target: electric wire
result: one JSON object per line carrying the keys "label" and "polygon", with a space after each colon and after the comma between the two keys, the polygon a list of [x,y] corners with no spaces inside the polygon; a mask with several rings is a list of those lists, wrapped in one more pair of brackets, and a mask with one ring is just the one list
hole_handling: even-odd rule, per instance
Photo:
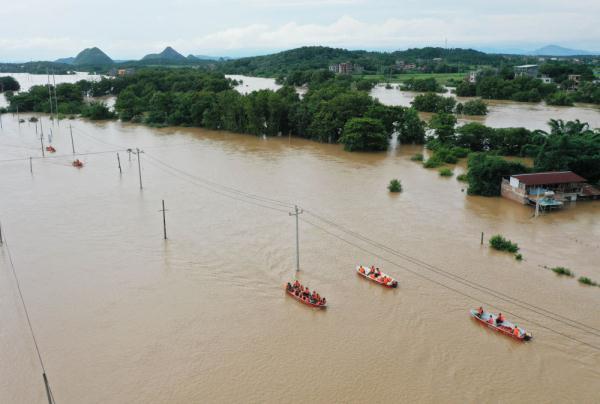
{"label": "electric wire", "polygon": [[300,220],[328,234],[353,247],[373,255],[374,256],[397,267],[407,271],[416,276],[438,285],[454,292],[476,302],[483,303],[488,306],[496,308],[514,317],[528,322],[556,334],[594,349],[600,351],[600,345],[595,345],[587,342],[580,339],[564,333],[535,321],[507,310],[501,308],[496,305],[473,296],[467,293],[438,281],[380,255],[346,239],[306,219],[302,218]]}
{"label": "electric wire", "polygon": [[[588,325],[542,308],[521,300],[517,298],[477,283],[453,273],[403,253],[390,247],[373,240],[361,234],[348,229],[309,210],[305,210],[306,213],[336,228],[345,233],[383,250],[400,258],[422,267],[427,270],[431,271],[448,278],[456,282],[491,295],[497,298],[558,322],[587,333],[600,337],[600,329]],[[575,323],[570,324],[566,322]]]}

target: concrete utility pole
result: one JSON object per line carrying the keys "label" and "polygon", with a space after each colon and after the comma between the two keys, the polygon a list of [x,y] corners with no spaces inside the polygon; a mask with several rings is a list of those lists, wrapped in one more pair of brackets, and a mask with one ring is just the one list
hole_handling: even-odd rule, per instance
{"label": "concrete utility pole", "polygon": [[31,156],[29,157],[30,173],[33,174],[32,163],[32,158]]}
{"label": "concrete utility pole", "polygon": [[3,243],[2,232],[2,227],[0,222],[0,245],[4,244]]}
{"label": "concrete utility pole", "polygon": [[41,135],[40,138],[41,145],[42,157],[45,157],[44,145],[43,140],[43,135]]}
{"label": "concrete utility pole", "polygon": [[72,146],[72,151],[74,155],[75,153],[74,140],[73,138],[72,127],[73,126],[69,125],[70,133],[71,142]]}
{"label": "concrete utility pole", "polygon": [[142,181],[141,168],[140,156],[140,152],[139,148],[136,148],[136,151],[138,163],[139,181],[140,189],[143,189]]}
{"label": "concrete utility pole", "polygon": [[295,209],[294,213],[289,213],[289,216],[295,216],[296,228],[296,269],[297,273],[300,269],[299,264],[299,214],[303,213],[303,209],[299,209],[297,205],[294,206]]}
{"label": "concrete utility pole", "polygon": [[164,199],[163,201],[162,199],[162,209],[158,211],[161,212],[162,212],[163,220],[163,228],[164,240],[167,240],[166,225],[166,217],[165,212],[166,212]]}
{"label": "concrete utility pole", "polygon": [[119,153],[117,151],[116,155],[117,155],[118,166],[120,173],[121,174],[122,174],[122,170],[121,166]]}

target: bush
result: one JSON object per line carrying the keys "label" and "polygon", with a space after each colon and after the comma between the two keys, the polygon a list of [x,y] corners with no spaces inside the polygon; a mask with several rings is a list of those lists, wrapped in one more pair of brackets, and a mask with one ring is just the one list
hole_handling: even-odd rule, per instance
{"label": "bush", "polygon": [[563,106],[573,106],[573,99],[568,93],[561,91],[553,94],[552,94],[546,98],[546,102],[548,105]]}
{"label": "bush", "polygon": [[451,169],[447,168],[443,168],[439,170],[439,175],[445,177],[449,177],[453,176],[453,172]]}
{"label": "bush", "polygon": [[457,176],[457,180],[463,182],[468,182],[468,178],[466,173],[462,173],[464,174],[461,174]]}
{"label": "bush", "polygon": [[574,277],[574,273],[570,270],[564,267],[555,267],[550,269],[558,275],[572,277]]}
{"label": "bush", "polygon": [[423,161],[423,157],[424,158],[422,153],[418,153],[414,155],[411,158],[412,161]]}
{"label": "bush", "polygon": [[518,253],[515,255],[515,259],[518,261],[522,261],[523,257],[522,254]]}
{"label": "bush", "polygon": [[440,166],[444,164],[444,162],[440,160],[435,157],[431,157],[423,163],[423,166],[426,168],[435,168]]}
{"label": "bush", "polygon": [[468,193],[472,195],[493,196],[499,196],[501,192],[502,177],[520,173],[524,173],[528,172],[528,168],[521,164],[505,160],[498,156],[489,155],[485,153],[473,153],[469,155],[468,164],[468,180],[469,184]]}
{"label": "bush", "polygon": [[591,286],[597,286],[598,284],[590,279],[591,278],[585,277],[582,277],[578,278],[578,281],[583,284]]}
{"label": "bush", "polygon": [[452,154],[453,155],[457,158],[463,158],[467,157],[470,152],[471,151],[467,148],[461,147],[455,146],[457,147],[452,147],[450,150]]}
{"label": "bush", "polygon": [[89,104],[82,109],[81,114],[84,117],[88,118],[92,120],[102,120],[114,118],[115,114],[109,110],[107,106],[103,103],[94,101]]}
{"label": "bush", "polygon": [[462,109],[460,113],[467,115],[486,115],[488,111],[487,104],[479,99],[471,100],[462,105]]}
{"label": "bush", "polygon": [[500,235],[495,235],[490,238],[489,242],[492,247],[493,248],[500,251],[506,251],[512,253],[517,253],[519,250],[518,244],[514,243]]}
{"label": "bush", "polygon": [[417,95],[411,103],[412,106],[417,110],[423,112],[448,113],[452,113],[456,104],[456,100],[451,97],[446,97],[438,95],[432,92],[423,94]]}
{"label": "bush", "polygon": [[391,192],[395,193],[402,192],[402,187],[401,182],[397,179],[392,179],[389,184],[388,186],[388,190]]}

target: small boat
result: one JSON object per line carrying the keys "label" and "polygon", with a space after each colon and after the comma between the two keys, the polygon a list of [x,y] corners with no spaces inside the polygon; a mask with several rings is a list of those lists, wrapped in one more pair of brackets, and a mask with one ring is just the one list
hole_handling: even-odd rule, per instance
{"label": "small boat", "polygon": [[[375,274],[370,272],[372,272],[371,268],[365,266],[359,265],[356,269],[357,274],[367,279],[372,281],[385,287],[392,288],[396,288],[399,282],[392,277],[380,271],[380,277],[375,277]],[[382,279],[388,278],[391,279],[384,283]],[[361,273],[361,267],[365,271]]]}
{"label": "small boat", "polygon": [[57,152],[56,151],[56,149],[52,146],[50,145],[46,147],[46,151],[53,153]]}
{"label": "small boat", "polygon": [[313,303],[308,299],[298,296],[296,296],[293,290],[289,290],[285,284],[284,288],[287,294],[289,295],[298,301],[312,307],[323,309],[327,308],[327,303],[323,304],[319,302],[315,303]]}
{"label": "small boat", "polygon": [[[470,312],[471,316],[481,324],[484,325],[501,333],[521,341],[527,341],[532,339],[533,335],[525,330],[520,328],[518,334],[514,333],[515,326],[513,323],[506,321],[506,320],[499,324],[496,323],[497,316],[492,313],[484,311],[480,316],[477,310],[472,309]],[[490,319],[493,321],[490,323]]]}
{"label": "small boat", "polygon": [[83,167],[83,162],[78,159],[77,159],[71,163],[75,167],[79,168]]}

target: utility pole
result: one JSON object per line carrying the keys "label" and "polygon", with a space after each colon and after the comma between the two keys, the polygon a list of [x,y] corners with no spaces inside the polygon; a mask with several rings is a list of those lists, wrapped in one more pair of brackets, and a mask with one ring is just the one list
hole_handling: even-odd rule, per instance
{"label": "utility pole", "polygon": [[165,211],[166,213],[164,198],[162,201],[162,209],[158,211],[161,212],[162,212],[163,220],[163,228],[164,240],[167,240],[166,225],[166,218]]}
{"label": "utility pole", "polygon": [[41,135],[40,138],[41,145],[42,157],[45,157],[44,146],[43,139],[43,135]]}
{"label": "utility pole", "polygon": [[136,152],[137,156],[138,164],[139,180],[140,190],[143,189],[142,181],[141,168],[140,156],[140,152],[139,148],[136,148]]}
{"label": "utility pole", "polygon": [[483,245],[484,237],[484,232],[482,232],[481,235],[481,240],[480,244]]}
{"label": "utility pole", "polygon": [[0,114],[0,129],[3,129],[2,120],[2,114]]}
{"label": "utility pole", "polygon": [[73,154],[75,154],[74,139],[73,141],[72,127],[73,126],[69,125],[71,141],[72,146],[72,150]]}
{"label": "utility pole", "polygon": [[46,69],[47,71],[47,78],[48,86],[47,84],[49,94],[50,112],[50,116],[52,119],[53,115],[53,109],[52,94],[50,82],[50,77],[48,69]]}
{"label": "utility pole", "polygon": [[45,388],[47,395],[48,403],[51,404],[55,404],[55,401],[52,394],[50,387],[49,382],[45,373],[44,371],[43,373],[43,377]]}
{"label": "utility pole", "polygon": [[289,216],[295,216],[296,228],[296,272],[300,271],[299,262],[299,214],[303,213],[303,209],[299,209],[297,205],[294,206],[296,212],[292,213],[289,213]]}
{"label": "utility pole", "polygon": [[40,124],[40,131],[42,137],[43,135],[43,128],[42,119],[41,115],[39,120]]}
{"label": "utility pole", "polygon": [[32,163],[32,158],[30,155],[29,159],[30,167],[30,173],[33,174]]}
{"label": "utility pole", "polygon": [[120,160],[119,154],[117,151],[116,155],[117,154],[118,167],[120,172],[120,174],[122,174],[122,170]]}
{"label": "utility pole", "polygon": [[2,232],[2,227],[0,222],[0,245],[4,244],[3,243]]}
{"label": "utility pole", "polygon": [[52,75],[53,76],[54,92],[55,111],[56,118],[57,122],[57,125],[59,125],[58,112],[57,94],[56,91],[56,82],[55,80],[54,69]]}

